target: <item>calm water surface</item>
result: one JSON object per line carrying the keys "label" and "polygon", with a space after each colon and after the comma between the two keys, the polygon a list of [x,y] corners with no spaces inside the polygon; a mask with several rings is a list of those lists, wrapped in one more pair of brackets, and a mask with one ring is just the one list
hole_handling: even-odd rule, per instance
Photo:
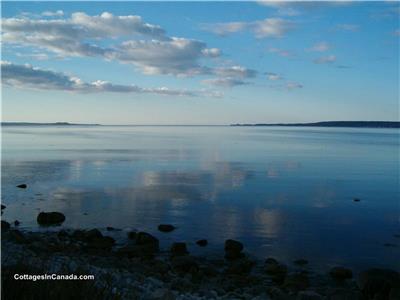
{"label": "calm water surface", "polygon": [[[113,234],[121,243],[128,229],[146,230],[160,238],[165,249],[171,241],[186,241],[193,253],[208,255],[220,255],[224,239],[231,238],[241,240],[250,254],[260,258],[271,256],[289,262],[298,258],[309,258],[312,267],[321,268],[342,264],[358,269],[370,266],[379,266],[400,269],[400,239],[394,236],[400,234],[399,161],[399,131],[394,129],[299,128],[267,127],[167,127],[101,126],[95,127],[10,126],[2,128],[2,201],[7,207],[2,217],[9,221],[20,220],[22,229],[49,230],[37,227],[36,218],[39,211],[61,211],[67,216],[63,227],[69,228],[118,227],[124,230]],[[170,223],[179,226],[177,230],[168,234],[159,233],[156,226],[161,223]],[[208,247],[199,249],[194,242],[205,237],[210,243]],[[29,184],[26,190],[15,188],[20,183]],[[386,247],[385,243],[394,244],[398,247]]]}

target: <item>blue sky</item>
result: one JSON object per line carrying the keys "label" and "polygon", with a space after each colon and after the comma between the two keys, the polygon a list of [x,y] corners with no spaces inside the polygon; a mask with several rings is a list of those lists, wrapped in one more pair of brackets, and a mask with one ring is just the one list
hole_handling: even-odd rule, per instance
{"label": "blue sky", "polygon": [[2,2],[2,121],[54,122],[59,121],[111,124],[216,124],[270,122],[305,122],[325,120],[398,120],[399,83],[399,2],[208,2]]}

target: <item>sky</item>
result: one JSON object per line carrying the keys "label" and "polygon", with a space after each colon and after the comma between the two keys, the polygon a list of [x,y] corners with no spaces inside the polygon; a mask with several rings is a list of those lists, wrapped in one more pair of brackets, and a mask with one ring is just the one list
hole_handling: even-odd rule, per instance
{"label": "sky", "polygon": [[399,120],[399,30],[400,2],[183,2],[8,2],[2,1],[1,67],[2,75],[2,121],[98,123],[103,124],[184,124],[213,125],[238,123],[310,122],[329,120]]}

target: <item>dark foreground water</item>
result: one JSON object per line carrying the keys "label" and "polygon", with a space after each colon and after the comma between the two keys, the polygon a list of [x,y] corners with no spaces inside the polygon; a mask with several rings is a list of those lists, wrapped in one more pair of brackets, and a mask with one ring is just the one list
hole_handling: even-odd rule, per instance
{"label": "dark foreground water", "polygon": [[[187,241],[191,252],[207,255],[221,255],[224,240],[230,237],[242,241],[249,253],[260,258],[272,256],[286,262],[305,257],[316,269],[341,264],[358,269],[373,266],[400,269],[400,223],[399,171],[399,131],[395,129],[381,129],[244,127],[167,127],[101,126],[97,127],[9,126],[2,128],[2,201],[7,207],[2,217],[9,222],[19,219],[21,229],[50,230],[36,226],[36,217],[39,211],[61,211],[67,216],[63,228],[103,228],[113,226],[124,230],[113,234],[118,239],[124,237],[130,228],[151,232],[161,239],[165,248],[172,241]],[[167,234],[158,232],[156,226],[161,223],[170,223],[178,226],[178,230]],[[208,238],[210,245],[199,249],[194,242],[201,238]],[[17,189],[16,184],[28,183],[28,189]]]}

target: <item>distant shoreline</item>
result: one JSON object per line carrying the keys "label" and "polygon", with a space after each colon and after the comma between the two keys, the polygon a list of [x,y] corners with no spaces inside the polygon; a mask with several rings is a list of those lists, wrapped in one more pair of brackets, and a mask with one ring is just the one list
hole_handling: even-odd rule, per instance
{"label": "distant shoreline", "polygon": [[145,127],[147,126],[152,127],[156,126],[169,127],[224,127],[228,126],[233,127],[321,127],[364,128],[400,128],[400,122],[396,121],[320,121],[322,122],[300,123],[256,123],[252,124],[248,123],[241,124],[241,123],[226,125],[171,125],[149,124],[145,125],[137,124],[111,125],[97,124],[96,123],[90,124],[62,122],[46,123],[20,122],[1,122],[1,126],[141,126]]}
{"label": "distant shoreline", "polygon": [[365,128],[400,128],[400,122],[394,121],[322,121],[324,122],[304,123],[277,123],[265,124],[261,123],[257,124],[232,124],[229,126],[271,126],[294,127],[342,127]]}

